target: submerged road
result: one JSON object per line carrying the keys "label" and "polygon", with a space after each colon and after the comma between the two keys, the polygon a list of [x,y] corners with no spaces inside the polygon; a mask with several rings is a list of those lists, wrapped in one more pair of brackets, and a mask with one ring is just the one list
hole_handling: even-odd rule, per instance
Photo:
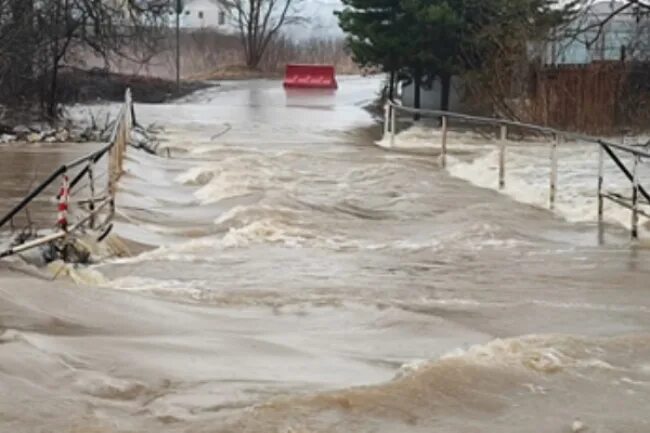
{"label": "submerged road", "polygon": [[[450,169],[442,170],[430,152],[430,129],[414,129],[400,137],[404,146],[427,151],[390,152],[375,146],[381,127],[364,108],[378,96],[378,78],[346,78],[337,92],[286,92],[274,81],[241,82],[209,89],[168,105],[136,105],[140,123],[165,125],[163,137],[173,156],[169,159],[130,151],[119,193],[115,233],[132,255],[70,272],[72,278],[48,282],[25,273],[20,262],[0,262],[0,432],[389,432],[567,432],[583,424],[594,432],[650,432],[650,249],[630,243],[623,227],[608,226],[607,243],[600,245],[590,213],[594,202],[579,190],[590,186],[584,148],[576,144],[565,149],[560,183],[578,185],[577,192],[560,193],[559,215],[534,205],[547,176],[530,174],[549,156],[542,144],[529,143],[509,153],[511,171],[507,195],[485,188],[495,176],[491,139],[465,132],[450,137]],[[25,173],[33,161],[3,166],[0,192],[8,196],[20,189],[10,171]],[[76,107],[78,114],[108,107]]]}

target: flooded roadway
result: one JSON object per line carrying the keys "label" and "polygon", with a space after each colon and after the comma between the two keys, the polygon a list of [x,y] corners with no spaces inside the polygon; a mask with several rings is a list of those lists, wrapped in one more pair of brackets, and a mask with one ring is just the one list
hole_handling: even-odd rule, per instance
{"label": "flooded roadway", "polygon": [[[650,432],[650,251],[644,244],[631,245],[622,226],[608,226],[605,245],[599,245],[596,227],[589,219],[562,216],[472,184],[483,154],[462,148],[447,173],[427,152],[389,152],[374,145],[381,128],[363,108],[377,96],[379,80],[349,78],[336,93],[285,93],[276,81],[238,83],[201,92],[175,104],[136,107],[139,122],[165,124],[171,160],[130,151],[118,198],[119,216],[115,231],[136,254],[75,271],[78,286],[64,279],[51,282],[17,271],[26,267],[17,261],[0,263],[0,431],[7,432],[421,432],[570,432],[584,425],[592,432]],[[569,194],[562,205],[572,210],[585,203]],[[17,189],[3,170],[3,194]]]}

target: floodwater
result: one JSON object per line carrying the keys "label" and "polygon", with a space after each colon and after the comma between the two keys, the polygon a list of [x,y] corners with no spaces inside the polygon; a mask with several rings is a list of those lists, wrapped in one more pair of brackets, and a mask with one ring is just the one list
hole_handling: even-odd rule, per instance
{"label": "floodwater", "polygon": [[[336,93],[285,93],[277,81],[235,83],[204,91],[173,104],[135,107],[140,123],[165,125],[164,139],[172,158],[162,158],[130,150],[118,197],[119,214],[114,232],[132,254],[70,271],[53,282],[18,259],[0,263],[0,432],[257,432],[261,433],[404,432],[650,432],[650,251],[647,242],[632,243],[617,210],[609,209],[603,243],[595,223],[595,162],[593,149],[575,143],[563,147],[557,213],[545,209],[547,146],[537,143],[519,144],[508,153],[509,172],[505,194],[495,191],[496,175],[491,138],[466,133],[451,135],[449,169],[442,170],[435,155],[435,133],[423,128],[399,135],[405,149],[387,150],[375,145],[382,127],[364,108],[378,93],[379,79],[348,78]],[[36,160],[1,166],[3,200],[18,190],[16,173],[29,173]],[[77,114],[114,107],[74,107]]]}

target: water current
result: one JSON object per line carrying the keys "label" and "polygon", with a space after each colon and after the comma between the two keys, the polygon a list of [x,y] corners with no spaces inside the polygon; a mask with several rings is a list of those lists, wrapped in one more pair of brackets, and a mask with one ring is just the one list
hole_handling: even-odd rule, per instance
{"label": "water current", "polygon": [[[343,78],[338,92],[285,92],[277,81],[226,83],[166,105],[136,105],[139,122],[164,126],[163,145],[170,149],[171,159],[130,150],[118,194],[118,214],[113,233],[129,254],[70,271],[53,282],[17,258],[0,263],[0,432],[212,432],[309,433],[342,432],[597,432],[638,433],[650,431],[650,251],[647,241],[629,241],[629,211],[607,206],[605,237],[599,239],[595,216],[597,149],[577,142],[561,147],[557,212],[548,211],[548,144],[528,139],[508,149],[507,189],[496,191],[496,153],[493,138],[467,131],[451,133],[449,167],[442,169],[437,158],[439,132],[420,126],[401,133],[395,149],[381,148],[381,124],[364,108],[378,96],[379,78]],[[17,145],[1,148],[0,185],[3,212],[20,196],[31,178],[91,146]],[[117,110],[109,105],[71,107],[74,115]],[[611,188],[623,191],[627,185],[609,165],[606,178]],[[47,220],[51,203],[43,200],[34,211],[35,218]],[[646,221],[641,235],[650,238]]]}

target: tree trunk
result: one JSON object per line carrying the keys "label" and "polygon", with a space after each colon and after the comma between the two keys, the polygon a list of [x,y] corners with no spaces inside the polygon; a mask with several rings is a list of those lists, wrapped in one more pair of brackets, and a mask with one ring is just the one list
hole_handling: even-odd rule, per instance
{"label": "tree trunk", "polygon": [[441,96],[440,107],[442,111],[449,111],[450,102],[451,82],[451,75],[447,74],[443,74],[440,78],[441,78]]}
{"label": "tree trunk", "polygon": [[390,101],[394,100],[395,80],[395,71],[391,69],[390,74],[389,89],[389,93],[388,97]]}
{"label": "tree trunk", "polygon": [[[421,108],[421,92],[422,72],[421,67],[417,66],[414,71],[413,81],[414,91],[414,108],[419,109]],[[414,113],[414,120],[416,121],[420,120],[420,113]]]}
{"label": "tree trunk", "polygon": [[58,79],[58,68],[59,70],[58,59],[53,65],[49,93],[48,97],[47,112],[48,116],[53,119],[57,117],[57,101]]}
{"label": "tree trunk", "polygon": [[17,94],[24,93],[25,86],[31,83],[33,76],[33,65],[32,63],[35,49],[34,42],[35,35],[34,22],[34,7],[33,0],[14,0],[11,4],[12,20],[9,31],[20,41],[10,48],[10,53],[11,61],[13,65],[9,72],[8,82],[10,87]]}
{"label": "tree trunk", "polygon": [[51,118],[55,118],[56,116],[58,77],[59,59],[60,61],[59,53],[60,49],[59,40],[59,34],[61,23],[61,16],[63,12],[62,7],[61,0],[56,0],[53,21],[54,34],[52,36],[50,51],[51,71],[49,90],[47,93],[47,115]]}

